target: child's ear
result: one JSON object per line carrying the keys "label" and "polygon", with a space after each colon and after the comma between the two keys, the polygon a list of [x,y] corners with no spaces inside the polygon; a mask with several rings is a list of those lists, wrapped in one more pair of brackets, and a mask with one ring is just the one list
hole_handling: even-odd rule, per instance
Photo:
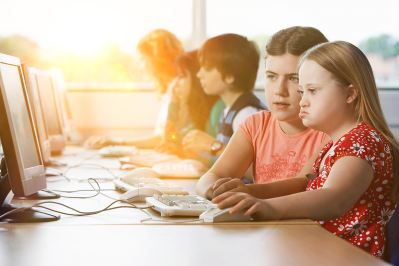
{"label": "child's ear", "polygon": [[233,75],[226,75],[224,79],[225,82],[230,85],[234,83],[235,79]]}
{"label": "child's ear", "polygon": [[358,95],[358,91],[352,84],[347,87],[347,97],[346,101],[348,104],[352,103],[357,99]]}

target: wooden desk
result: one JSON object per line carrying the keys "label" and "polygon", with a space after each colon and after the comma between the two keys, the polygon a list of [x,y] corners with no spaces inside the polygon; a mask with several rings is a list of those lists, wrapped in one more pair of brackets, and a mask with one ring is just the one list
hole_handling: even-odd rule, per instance
{"label": "wooden desk", "polygon": [[[277,221],[254,223],[228,224],[170,224],[150,223],[140,224],[140,220],[147,216],[136,210],[128,209],[120,209],[88,217],[65,217],[56,222],[36,224],[0,224],[0,265],[12,266],[83,265],[207,265],[371,265],[388,265],[381,260],[377,259],[326,231],[311,220]],[[111,201],[107,198],[99,196],[91,199],[58,199],[62,202],[86,210],[98,209]],[[82,182],[68,182],[64,181],[49,182],[49,188],[61,187],[65,189],[89,186]],[[175,181],[191,188],[195,181]],[[33,201],[13,201],[20,205],[32,205]],[[100,183],[106,187],[112,187],[112,183]],[[85,171],[84,167],[78,171]]]}
{"label": "wooden desk", "polygon": [[371,256],[359,249],[325,231],[320,226],[310,225],[183,225],[106,225],[54,226],[50,224],[30,225],[8,225],[0,226],[0,260],[2,265],[18,266],[89,265],[169,265],[173,266],[186,265],[306,265],[387,265],[382,261]]}

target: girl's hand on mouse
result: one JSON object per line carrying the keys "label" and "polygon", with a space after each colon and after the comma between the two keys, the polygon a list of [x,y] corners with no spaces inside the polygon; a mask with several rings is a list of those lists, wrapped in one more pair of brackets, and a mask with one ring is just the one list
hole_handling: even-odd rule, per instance
{"label": "girl's hand on mouse", "polygon": [[230,214],[240,213],[244,213],[244,215],[251,216],[258,220],[277,219],[278,216],[276,210],[274,210],[270,204],[268,204],[267,200],[262,200],[254,197],[246,193],[238,192],[226,192],[214,198],[212,201],[214,203],[221,209],[230,208]]}

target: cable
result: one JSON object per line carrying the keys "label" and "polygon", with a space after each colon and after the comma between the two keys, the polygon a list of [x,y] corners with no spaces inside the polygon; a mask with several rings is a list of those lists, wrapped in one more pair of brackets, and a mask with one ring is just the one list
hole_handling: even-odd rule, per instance
{"label": "cable", "polygon": [[[114,201],[104,208],[99,210],[86,212],[78,210],[65,204],[57,202],[51,201],[46,201],[39,203],[33,205],[32,208],[41,208],[52,211],[56,213],[72,216],[87,216],[97,214],[106,211],[123,208],[131,208],[141,210],[148,208],[150,208],[150,206],[143,207],[131,206],[133,205],[127,206],[122,206],[110,207],[113,205],[118,202],[126,203],[125,202],[121,200],[117,200],[115,201]],[[75,212],[77,213],[69,213],[57,210],[44,206],[46,204],[53,204],[62,206]]]}
{"label": "cable", "polygon": [[[101,189],[101,187],[97,180],[94,178],[89,178],[87,181],[92,188],[92,189],[69,190],[53,190],[43,189],[42,191],[48,192],[49,193],[53,193],[61,197],[68,198],[86,199],[95,197],[100,194],[113,200],[119,200],[102,193],[102,191],[115,191],[115,189]],[[93,191],[97,192],[93,195],[89,196],[69,196],[58,194],[61,193],[68,193],[87,192],[91,192]],[[95,183],[98,187],[96,189],[91,182],[91,181]],[[125,202],[128,203],[130,202]]]}
{"label": "cable", "polygon": [[[120,200],[103,193],[102,191],[115,191],[115,189],[101,189],[101,187],[97,180],[94,178],[89,178],[87,181],[92,188],[90,191],[90,189],[72,190],[46,190],[48,189],[43,190],[43,191],[56,194],[57,195],[61,197],[68,198],[74,198],[83,199],[92,198],[100,194],[115,201],[120,201],[136,207],[136,205],[126,200]],[[70,196],[62,195],[56,192],[66,193],[85,192],[90,192],[95,190],[96,194],[95,195],[87,196]],[[97,186],[97,188],[92,185],[91,181],[95,183]]]}
{"label": "cable", "polygon": [[[87,196],[88,197],[70,196],[60,195],[61,197],[70,198],[79,198],[81,199],[92,198],[100,194],[113,200],[111,204],[100,210],[89,212],[84,212],[80,211],[62,203],[51,201],[46,201],[38,203],[31,207],[43,208],[57,213],[74,216],[78,216],[91,215],[99,213],[105,211],[121,208],[132,208],[140,210],[148,216],[152,216],[144,210],[152,206],[139,207],[132,203],[125,200],[116,199],[107,195],[103,193],[104,189],[101,189],[100,185],[97,180],[93,178],[89,178],[87,181],[92,188],[92,190],[79,190],[82,191],[96,191],[95,195]],[[54,204],[59,205],[72,210],[80,214],[75,214],[67,213],[52,209],[45,206],[41,206],[44,204]],[[117,202],[128,204],[130,206],[122,206],[110,207]],[[76,191],[63,191],[66,193],[73,193]],[[96,188],[93,184],[93,181],[97,186]],[[56,192],[49,190],[53,193]]]}
{"label": "cable", "polygon": [[2,214],[1,216],[0,214],[0,220],[1,220],[6,217],[12,214],[23,212],[23,211],[31,209],[30,207],[22,207],[14,209],[13,209],[7,212]]}
{"label": "cable", "polygon": [[[92,188],[92,190],[77,190],[73,191],[53,190],[44,189],[43,191],[50,193],[53,193],[61,197],[67,198],[71,198],[84,199],[96,197],[97,195],[101,194],[101,188],[98,182],[98,181],[93,178],[89,178],[87,181]],[[89,196],[70,196],[62,195],[56,192],[67,193],[71,193],[80,192],[82,191],[93,191],[97,192],[93,195]],[[97,185],[97,189],[95,188],[91,182],[92,181]]]}
{"label": "cable", "polygon": [[108,180],[112,180],[118,178],[119,178],[119,176],[114,174],[111,170],[101,165],[92,163],[81,163],[67,167],[64,171],[62,171],[60,176],[66,177],[65,178],[69,181],[71,181],[71,179],[75,179],[77,178],[73,178],[69,177],[66,175],[68,171],[72,170],[70,169],[78,168],[84,166],[94,166],[102,169],[105,170],[112,175],[113,178],[104,178],[102,179]]}

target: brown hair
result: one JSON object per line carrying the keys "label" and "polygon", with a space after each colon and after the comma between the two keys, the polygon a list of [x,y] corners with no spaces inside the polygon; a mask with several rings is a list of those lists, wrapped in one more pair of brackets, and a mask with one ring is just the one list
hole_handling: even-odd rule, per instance
{"label": "brown hair", "polygon": [[287,53],[297,56],[299,56],[308,49],[318,44],[328,41],[326,37],[317,29],[312,27],[307,27],[295,26],[289,28],[283,29],[274,34],[269,41],[266,46],[266,51],[268,55],[278,56],[283,55]]}
{"label": "brown hair", "polygon": [[209,39],[203,44],[199,51],[199,58],[200,64],[206,68],[211,68],[215,67],[224,77],[231,74],[234,78],[234,86],[237,91],[251,91],[254,87],[258,69],[260,56],[258,47],[254,42],[250,41],[245,37],[237,34],[224,34]]}
{"label": "brown hair", "polygon": [[301,64],[305,60],[312,60],[328,71],[333,75],[337,82],[345,86],[353,85],[358,92],[358,96],[355,103],[355,111],[359,121],[363,121],[371,125],[383,135],[390,145],[392,151],[393,161],[394,186],[393,191],[393,198],[396,202],[399,197],[399,144],[389,128],[383,114],[372,69],[370,64],[367,58],[361,50],[352,44],[344,41],[337,41],[335,42],[325,43],[314,47],[306,52],[301,60]]}
{"label": "brown hair", "polygon": [[208,120],[212,107],[218,98],[218,96],[206,95],[196,75],[200,67],[198,59],[197,50],[195,50],[184,54],[178,58],[176,62],[179,75],[186,75],[186,73],[189,73],[191,81],[189,94],[187,103],[190,117],[196,128],[201,130],[205,130],[207,120]]}

